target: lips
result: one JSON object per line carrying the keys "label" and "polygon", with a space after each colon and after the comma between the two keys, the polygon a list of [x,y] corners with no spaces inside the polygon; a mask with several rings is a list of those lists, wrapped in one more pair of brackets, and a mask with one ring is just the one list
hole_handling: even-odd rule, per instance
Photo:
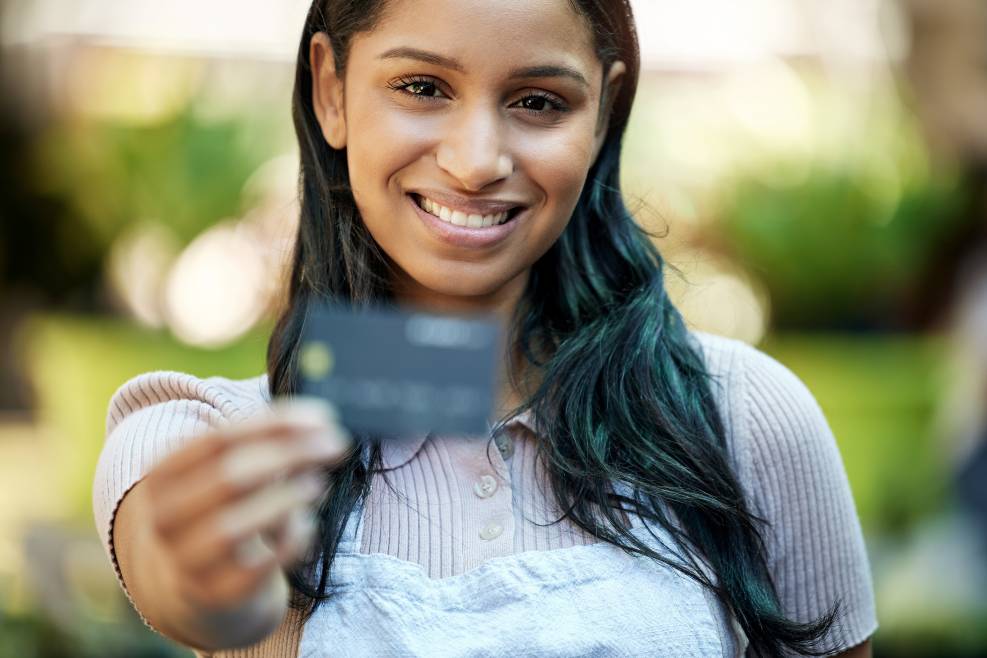
{"label": "lips", "polygon": [[410,191],[416,198],[427,199],[433,203],[446,208],[453,212],[458,211],[466,215],[494,215],[530,205],[522,199],[466,197],[433,188],[420,188]]}
{"label": "lips", "polygon": [[502,207],[506,210],[496,210],[489,212],[471,212],[445,206],[428,197],[417,194],[411,194],[420,208],[446,222],[460,226],[467,226],[471,228],[487,228],[494,225],[504,224],[518,214],[523,209],[522,205],[510,207],[498,204],[494,207]]}
{"label": "lips", "polygon": [[456,225],[443,220],[423,209],[419,204],[414,194],[405,194],[409,204],[431,235],[440,241],[453,246],[465,248],[476,248],[491,247],[505,240],[517,227],[529,213],[530,208],[516,208],[509,212],[508,220],[502,224],[485,227],[473,227]]}

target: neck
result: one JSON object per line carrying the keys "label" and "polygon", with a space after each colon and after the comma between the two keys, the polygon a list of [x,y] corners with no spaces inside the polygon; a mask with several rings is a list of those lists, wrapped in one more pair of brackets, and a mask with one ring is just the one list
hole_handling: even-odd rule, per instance
{"label": "neck", "polygon": [[[516,311],[528,281],[530,270],[526,270],[497,290],[486,294],[467,296],[446,294],[427,289],[406,276],[396,279],[394,283],[394,298],[400,306],[439,314],[466,315],[489,312],[498,318],[504,331],[508,332],[512,325]],[[506,349],[501,361],[504,367],[499,369],[493,423],[526,400],[526,392],[514,387],[507,376],[507,366],[513,363],[516,369],[523,361],[514,349]],[[522,376],[519,383],[523,384],[525,380]]]}
{"label": "neck", "polygon": [[489,313],[496,315],[505,326],[509,326],[526,287],[530,270],[525,270],[495,290],[483,293],[467,295],[447,293],[426,288],[403,273],[394,279],[393,284],[394,298],[399,305],[440,314],[467,315]]}

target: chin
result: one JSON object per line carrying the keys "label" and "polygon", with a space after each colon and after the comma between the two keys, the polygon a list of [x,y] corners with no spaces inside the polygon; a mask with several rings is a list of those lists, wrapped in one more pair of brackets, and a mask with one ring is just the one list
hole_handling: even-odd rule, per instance
{"label": "chin", "polygon": [[433,281],[418,281],[419,285],[437,295],[468,298],[490,295],[498,290],[503,284],[498,282],[493,282],[488,279],[483,279],[467,277],[463,277],[453,280],[443,278]]}
{"label": "chin", "polygon": [[504,287],[511,277],[507,276],[495,276],[475,271],[464,271],[460,268],[450,268],[419,273],[414,273],[410,276],[414,286],[421,294],[439,297],[457,297],[466,299],[493,295]]}

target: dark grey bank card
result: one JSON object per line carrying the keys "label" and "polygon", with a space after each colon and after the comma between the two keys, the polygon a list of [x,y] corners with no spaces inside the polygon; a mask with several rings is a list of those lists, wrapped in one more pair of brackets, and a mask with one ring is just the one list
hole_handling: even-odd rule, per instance
{"label": "dark grey bank card", "polygon": [[356,309],[344,305],[321,303],[310,306],[299,355],[301,393],[326,398],[340,411],[342,424],[352,431],[374,433],[390,439],[425,432],[486,436],[494,407],[496,378],[504,331],[494,316],[455,317],[386,308]]}

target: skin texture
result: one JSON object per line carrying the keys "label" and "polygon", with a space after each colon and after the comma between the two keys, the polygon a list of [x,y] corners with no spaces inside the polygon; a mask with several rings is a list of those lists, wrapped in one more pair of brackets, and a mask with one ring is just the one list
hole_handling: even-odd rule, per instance
{"label": "skin texture", "polygon": [[[333,148],[346,150],[353,195],[368,230],[396,268],[395,291],[401,303],[438,312],[493,312],[508,322],[524,290],[532,264],[550,248],[567,225],[591,167],[605,139],[610,104],[600,107],[605,73],[592,45],[592,34],[584,19],[562,0],[505,0],[495,3],[476,1],[393,2],[374,30],[354,37],[343,76],[335,71],[328,35],[321,33],[312,38],[313,104],[325,138]],[[507,240],[487,249],[453,247],[432,237],[409,205],[407,194],[421,190],[440,191],[467,198],[508,200],[533,209]],[[561,76],[513,78],[513,70],[536,65],[564,65],[578,72],[584,82]],[[525,396],[502,378],[494,418],[520,403]],[[399,47],[434,53],[452,62],[434,63],[408,57],[381,57]],[[607,71],[608,99],[614,99],[626,66],[618,61]]]}
{"label": "skin texture", "polygon": [[[600,107],[605,74],[612,100],[626,67],[619,61],[606,73],[594,52],[590,30],[568,3],[561,0],[434,0],[393,3],[374,30],[354,37],[344,73],[335,71],[328,35],[320,33],[311,40],[310,53],[313,75],[313,103],[325,140],[335,149],[345,148],[354,198],[367,228],[395,267],[397,297],[404,303],[441,312],[493,311],[508,321],[523,292],[532,265],[548,250],[565,228],[604,140],[608,105]],[[453,247],[432,238],[408,204],[407,193],[433,189],[468,198],[513,200],[535,210],[504,242],[482,249]],[[578,71],[589,85],[558,77],[511,79],[514,68],[541,65],[565,65]],[[428,62],[406,57],[382,57],[386,52],[406,48],[426,51],[455,62]],[[518,403],[522,395],[504,385],[498,414]],[[871,655],[869,640],[842,655],[858,658]],[[559,101],[567,111],[556,111],[537,94]]]}
{"label": "skin texture", "polygon": [[[591,166],[605,138],[605,130],[597,130],[603,71],[582,18],[563,0],[503,0],[493,3],[480,0],[434,0],[393,3],[376,29],[353,39],[345,76],[340,77],[334,69],[327,36],[319,33],[312,41],[310,54],[315,82],[314,105],[327,142],[336,149],[346,148],[354,199],[371,234],[399,270],[395,283],[399,298],[421,308],[450,312],[493,311],[509,317],[522,293],[532,264],[549,249],[567,225]],[[484,249],[452,247],[432,238],[410,207],[405,194],[420,189],[438,190],[470,198],[512,200],[535,210],[503,243]],[[509,79],[513,68],[563,63],[581,73],[588,85],[563,77]],[[407,58],[380,58],[394,48],[417,48],[457,61],[463,70]],[[608,83],[617,85],[625,67],[619,62],[609,72]],[[560,101],[568,111],[556,111],[536,94]]]}
{"label": "skin texture", "polygon": [[[593,51],[589,29],[563,0],[504,0],[499,2],[395,1],[378,28],[353,40],[346,79],[335,76],[326,34],[316,35],[311,44],[315,104],[326,139],[334,148],[347,148],[354,197],[372,235],[396,266],[398,299],[439,311],[492,311],[509,316],[519,299],[531,266],[555,241],[566,225],[606,133],[596,127],[609,108],[600,105],[603,70]],[[287,607],[287,589],[279,565],[288,564],[311,545],[304,528],[286,532],[315,498],[305,483],[306,475],[344,459],[346,440],[331,418],[300,419],[291,407],[249,426],[236,426],[202,436],[170,455],[122,498],[114,524],[114,543],[124,581],[143,615],[164,634],[185,645],[206,650],[246,644],[261,639],[281,622]],[[453,248],[431,238],[409,205],[405,192],[424,187],[471,198],[506,199],[534,208],[528,219],[504,244],[486,250]],[[586,84],[555,77],[508,80],[511,69],[538,64],[564,65],[578,72]],[[445,57],[458,59],[462,71],[406,58],[378,58],[397,46],[436,51],[436,43]],[[414,85],[415,93],[436,97],[426,101],[398,88],[398,78],[413,76],[433,85]],[[275,530],[275,551],[260,542],[259,533]],[[619,62],[611,68],[608,82],[615,87],[625,67]],[[548,96],[567,111],[558,111],[536,95]],[[283,464],[269,456],[278,453],[292,456]],[[240,561],[247,547],[251,563]],[[509,391],[506,404],[518,403]]]}
{"label": "skin texture", "polygon": [[[353,39],[345,74],[336,75],[327,34],[317,34],[310,43],[314,106],[327,143],[346,151],[354,198],[370,232],[395,267],[395,288],[402,303],[442,312],[494,312],[508,319],[517,305],[532,266],[564,231],[604,139],[609,107],[601,98],[613,99],[626,67],[620,61],[605,72],[593,49],[590,30],[565,0],[393,0],[378,27]],[[286,541],[282,551],[266,551],[254,541],[256,566],[245,566],[233,559],[236,541],[269,527],[284,527],[292,515],[312,502],[302,487],[286,493],[281,477],[301,481],[306,473],[342,461],[346,442],[331,420],[304,422],[283,413],[259,425],[230,428],[193,441],[155,469],[122,499],[114,527],[114,540],[124,581],[145,616],[168,636],[191,647],[214,649],[257,641],[276,627],[286,611],[286,585],[277,567],[304,552],[307,540]],[[454,248],[431,237],[408,203],[406,193],[425,189],[476,199],[507,199],[534,209],[506,241],[489,249]],[[513,68],[560,64],[575,70],[587,84],[563,77],[511,78]],[[457,67],[407,58],[380,56],[398,47],[425,50],[459,62]],[[519,396],[509,389],[502,395],[501,409],[516,406]],[[844,655],[870,656],[869,642]],[[294,454],[289,463],[277,464],[271,454]],[[560,112],[540,95],[564,106]]]}
{"label": "skin texture", "polygon": [[[254,643],[275,629],[287,610],[288,586],[280,567],[290,565],[312,546],[312,526],[292,520],[305,518],[324,487],[321,470],[339,463],[353,447],[347,432],[336,423],[333,410],[320,400],[291,400],[273,407],[267,415],[199,436],[161,461],[125,495],[117,511],[113,531],[115,549],[123,579],[139,610],[156,629],[180,643],[204,651]],[[274,541],[261,541],[261,533],[267,533]]]}

